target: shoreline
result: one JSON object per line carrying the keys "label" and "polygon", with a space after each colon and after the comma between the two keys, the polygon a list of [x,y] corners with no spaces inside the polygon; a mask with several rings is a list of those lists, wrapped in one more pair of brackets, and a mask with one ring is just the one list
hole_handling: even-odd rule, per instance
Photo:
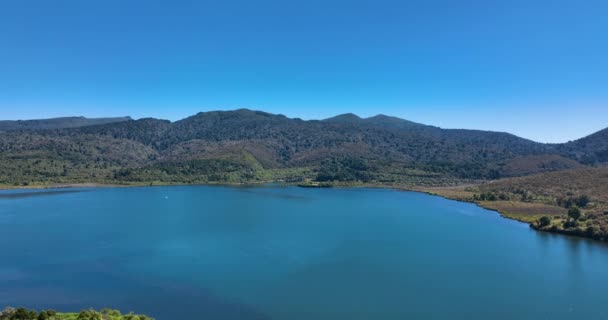
{"label": "shoreline", "polygon": [[[530,212],[529,218],[524,218],[522,214],[513,214],[495,207],[470,199],[448,195],[437,191],[454,190],[458,190],[468,186],[476,186],[471,184],[463,185],[454,185],[442,187],[431,187],[401,186],[374,184],[339,183],[316,188],[374,188],[400,191],[417,192],[429,195],[441,197],[449,200],[474,204],[483,209],[496,212],[500,217],[526,224],[531,228],[538,232],[543,232],[590,240],[605,243],[607,240],[601,240],[588,237],[582,234],[561,229],[542,229],[534,225],[537,217]],[[239,183],[135,183],[127,183],[123,184],[109,183],[64,183],[43,185],[21,186],[14,186],[0,185],[0,191],[19,190],[73,189],[80,188],[122,188],[145,187],[189,186],[227,186],[231,187],[246,186],[260,186],[275,183],[284,186],[293,186],[301,188],[311,188],[296,182],[272,181],[259,181],[261,182]],[[518,203],[511,202],[512,206]]]}

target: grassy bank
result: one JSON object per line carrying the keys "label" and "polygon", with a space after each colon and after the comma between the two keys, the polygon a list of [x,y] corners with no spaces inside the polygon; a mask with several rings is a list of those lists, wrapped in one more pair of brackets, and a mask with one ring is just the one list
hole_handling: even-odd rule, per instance
{"label": "grassy bank", "polygon": [[460,186],[456,187],[413,188],[413,190],[454,200],[474,203],[486,209],[497,211],[501,216],[515,220],[528,223],[532,223],[544,216],[551,215],[565,216],[567,211],[566,209],[550,205],[539,203],[529,203],[518,201],[506,200],[484,201],[475,199],[476,192],[470,191],[477,187],[465,186]]}
{"label": "grassy bank", "polygon": [[[527,223],[536,230],[587,238],[602,241],[608,241],[608,212],[601,196],[591,192],[589,196],[585,194],[576,194],[571,191],[560,193],[551,193],[546,190],[541,194],[535,194],[527,189],[523,190],[518,188],[509,189],[501,187],[510,182],[506,180],[495,183],[482,184],[475,186],[441,187],[425,188],[413,188],[413,190],[444,197],[450,199],[474,203],[484,208],[496,211],[503,217]],[[579,192],[593,191],[586,187]]]}

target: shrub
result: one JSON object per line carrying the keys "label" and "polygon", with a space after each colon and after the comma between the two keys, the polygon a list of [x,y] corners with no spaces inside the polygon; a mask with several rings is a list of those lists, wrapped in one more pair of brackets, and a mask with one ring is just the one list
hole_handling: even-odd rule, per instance
{"label": "shrub", "polygon": [[121,315],[120,311],[118,310],[106,308],[105,308],[101,310],[101,313],[104,315],[106,315],[114,317],[120,317]]}
{"label": "shrub", "polygon": [[566,220],[563,224],[563,228],[566,229],[573,228],[577,227],[578,224],[577,223],[575,220]]}
{"label": "shrub", "polygon": [[574,201],[577,206],[582,208],[586,207],[590,200],[590,198],[586,195],[582,195],[577,198],[576,197],[575,201]]}
{"label": "shrub", "polygon": [[541,227],[545,227],[551,224],[551,218],[547,216],[542,216],[539,220],[539,226]]}
{"label": "shrub", "polygon": [[581,210],[576,206],[574,205],[570,207],[570,208],[568,211],[568,216],[573,219],[576,220],[578,220],[581,216],[582,215]]}
{"label": "shrub", "polygon": [[30,314],[25,308],[19,307],[15,312],[13,316],[13,319],[18,320],[29,320],[30,318]]}
{"label": "shrub", "polygon": [[601,229],[597,226],[588,226],[586,230],[586,235],[589,237],[596,239],[601,238],[602,235],[603,237],[603,233]]}
{"label": "shrub", "polygon": [[37,320],[45,320],[49,319],[49,315],[48,315],[47,311],[41,311],[38,315]]}
{"label": "shrub", "polygon": [[0,311],[0,319],[13,319],[13,317],[16,311],[15,309],[10,307],[6,307],[4,310]]}
{"label": "shrub", "polygon": [[77,320],[101,320],[103,319],[102,314],[97,312],[93,310],[82,310],[78,316]]}

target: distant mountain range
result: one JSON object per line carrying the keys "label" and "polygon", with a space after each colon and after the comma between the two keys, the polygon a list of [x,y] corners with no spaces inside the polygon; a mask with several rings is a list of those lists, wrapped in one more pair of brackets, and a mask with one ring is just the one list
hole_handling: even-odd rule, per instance
{"label": "distant mountain range", "polygon": [[68,117],[63,117],[61,118],[57,118],[37,120],[22,120],[12,121],[8,120],[0,121],[0,132],[20,130],[37,130],[56,129],[80,127],[87,126],[105,124],[126,121],[133,120],[129,117],[103,118]]}
{"label": "distant mountain range", "polygon": [[600,166],[608,162],[608,129],[566,144],[543,144],[524,139],[508,133],[457,129],[443,129],[384,115],[362,118],[350,113],[323,120],[306,121],[259,111],[242,110],[203,112],[176,122],[151,118],[135,120],[128,117],[92,119],[82,117],[19,121],[0,121],[0,184],[11,185],[84,182],[165,183],[252,182],[284,180],[295,181],[304,180],[358,182],[385,184],[449,184],[473,180],[485,180],[591,166]]}

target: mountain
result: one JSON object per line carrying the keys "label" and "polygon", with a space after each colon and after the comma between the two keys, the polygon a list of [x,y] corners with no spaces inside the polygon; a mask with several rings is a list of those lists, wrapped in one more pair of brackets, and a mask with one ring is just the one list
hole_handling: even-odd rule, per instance
{"label": "mountain", "polygon": [[[571,143],[556,145],[537,143],[508,133],[457,129],[443,129],[383,115],[363,119],[351,113],[323,120],[303,120],[259,111],[241,110],[203,112],[176,122],[149,118],[145,119],[113,118],[119,121],[89,119],[79,121],[38,120],[36,130],[19,129],[0,133],[0,184],[92,182],[165,183],[248,182],[284,180],[353,181],[383,184],[450,184],[582,167],[608,161],[603,155],[608,150],[602,132]],[[43,126],[51,121],[55,126]]]}
{"label": "mountain", "polygon": [[34,120],[0,121],[0,132],[20,130],[45,130],[52,129],[71,128],[105,124],[128,121],[133,119],[129,117],[103,118],[68,117],[64,117],[60,118]]}
{"label": "mountain", "polygon": [[344,114],[322,120],[324,122],[329,123],[363,125],[373,126],[378,128],[407,129],[417,129],[421,130],[425,129],[430,130],[440,130],[440,128],[429,126],[398,118],[380,114],[367,118],[362,118],[352,113]]}
{"label": "mountain", "polygon": [[352,113],[347,113],[345,114],[338,115],[324,120],[323,121],[330,123],[360,123],[364,120],[363,119],[356,115]]}

